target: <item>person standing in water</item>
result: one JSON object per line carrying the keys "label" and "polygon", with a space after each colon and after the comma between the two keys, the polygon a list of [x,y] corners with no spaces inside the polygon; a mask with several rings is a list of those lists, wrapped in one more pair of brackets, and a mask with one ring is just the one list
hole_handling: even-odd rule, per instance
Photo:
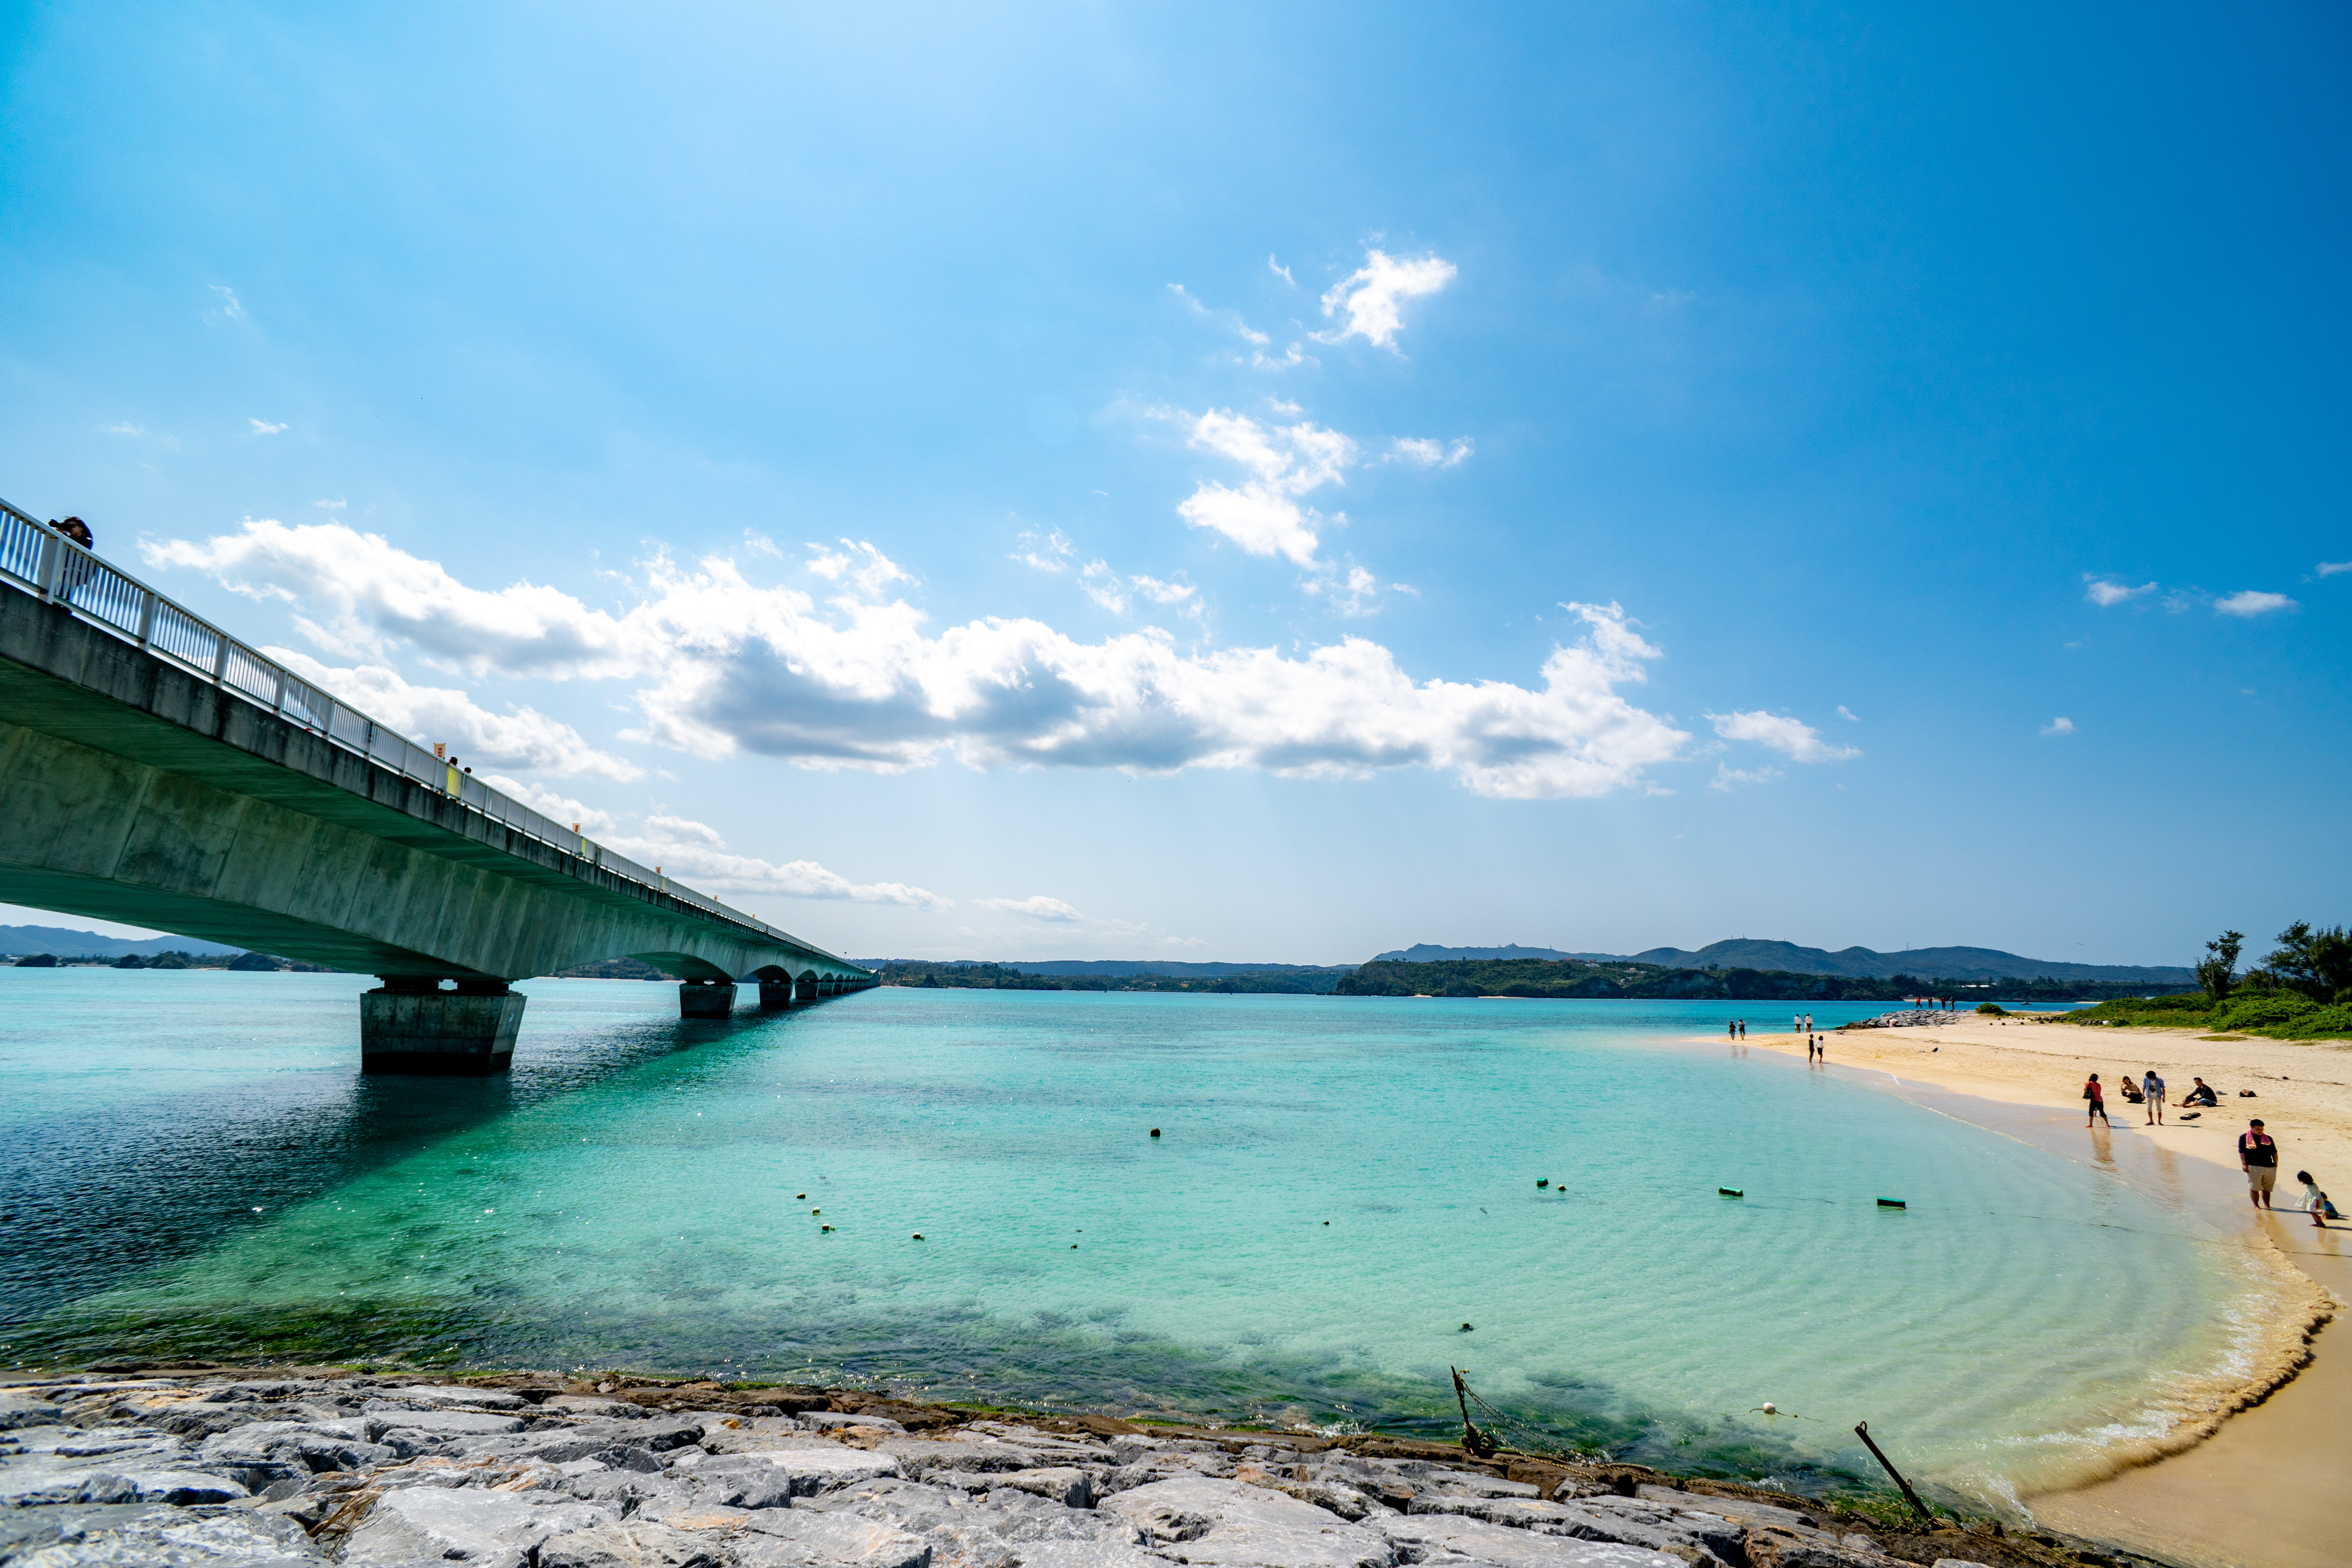
{"label": "person standing in water", "polygon": [[2096,1072],[2090,1075],[2083,1091],[2083,1097],[2088,1103],[2086,1121],[2086,1129],[2096,1122],[2109,1121],[2104,1106],[2104,1092]]}
{"label": "person standing in water", "polygon": [[2147,1069],[2142,1081],[2142,1085],[2148,1124],[2163,1125],[2162,1112],[2166,1085],[2153,1068]]}

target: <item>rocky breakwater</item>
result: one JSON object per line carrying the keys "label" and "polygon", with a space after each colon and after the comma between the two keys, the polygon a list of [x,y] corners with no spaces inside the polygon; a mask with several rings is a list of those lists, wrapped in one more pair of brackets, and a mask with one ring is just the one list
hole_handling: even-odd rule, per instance
{"label": "rocky breakwater", "polygon": [[1969,1016],[1947,1010],[1921,1008],[1894,1011],[1865,1020],[1859,1020],[1839,1026],[1842,1030],[1952,1025]]}
{"label": "rocky breakwater", "polygon": [[1800,1499],[1670,1479],[1635,1467],[1475,1458],[1452,1446],[1386,1438],[1142,1427],[1106,1417],[996,1419],[853,1391],[578,1383],[522,1375],[437,1384],[420,1378],[214,1370],[26,1379],[0,1385],[0,1564],[343,1564],[362,1568],[462,1563],[486,1568],[1381,1568],[1407,1563],[1523,1568],[1859,1568],[1976,1563],[2014,1568],[2112,1560],[2068,1542],[1953,1527],[1917,1536],[1893,1535]]}

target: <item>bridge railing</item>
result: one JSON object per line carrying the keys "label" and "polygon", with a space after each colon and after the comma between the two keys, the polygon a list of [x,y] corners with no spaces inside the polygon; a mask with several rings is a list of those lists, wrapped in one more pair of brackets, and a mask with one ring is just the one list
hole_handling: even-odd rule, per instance
{"label": "bridge railing", "polygon": [[462,771],[435,752],[376,721],[110,564],[18,508],[0,500],[0,576],[58,605],[366,760],[458,800],[488,818],[624,879],[799,948],[807,945],[789,934],[593,841]]}

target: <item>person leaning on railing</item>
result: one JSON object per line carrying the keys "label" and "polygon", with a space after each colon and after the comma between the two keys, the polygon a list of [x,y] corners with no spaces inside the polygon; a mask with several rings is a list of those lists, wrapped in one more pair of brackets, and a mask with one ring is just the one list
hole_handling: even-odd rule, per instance
{"label": "person leaning on railing", "polygon": [[[58,598],[70,604],[74,594],[95,576],[95,565],[83,555],[70,553],[61,565],[55,592]],[[90,528],[79,517],[70,516],[61,521],[51,520],[51,528],[86,551],[94,551],[94,539]]]}

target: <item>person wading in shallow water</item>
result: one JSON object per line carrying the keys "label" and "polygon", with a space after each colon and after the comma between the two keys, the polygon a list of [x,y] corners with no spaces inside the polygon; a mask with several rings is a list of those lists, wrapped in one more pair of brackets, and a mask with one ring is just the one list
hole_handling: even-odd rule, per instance
{"label": "person wading in shallow water", "polygon": [[2249,1122],[2249,1131],[2239,1138],[2238,1145],[2242,1164],[2249,1179],[2250,1199],[2256,1209],[2272,1208],[2271,1195],[2276,1181],[2278,1159],[2276,1144],[2263,1130],[2264,1124],[2261,1119],[2254,1119]]}
{"label": "person wading in shallow water", "polygon": [[2086,1129],[2097,1122],[2109,1121],[2104,1104],[2104,1094],[2097,1073],[2093,1073],[2089,1077],[2083,1091],[2083,1097],[2088,1103],[2086,1121]]}

